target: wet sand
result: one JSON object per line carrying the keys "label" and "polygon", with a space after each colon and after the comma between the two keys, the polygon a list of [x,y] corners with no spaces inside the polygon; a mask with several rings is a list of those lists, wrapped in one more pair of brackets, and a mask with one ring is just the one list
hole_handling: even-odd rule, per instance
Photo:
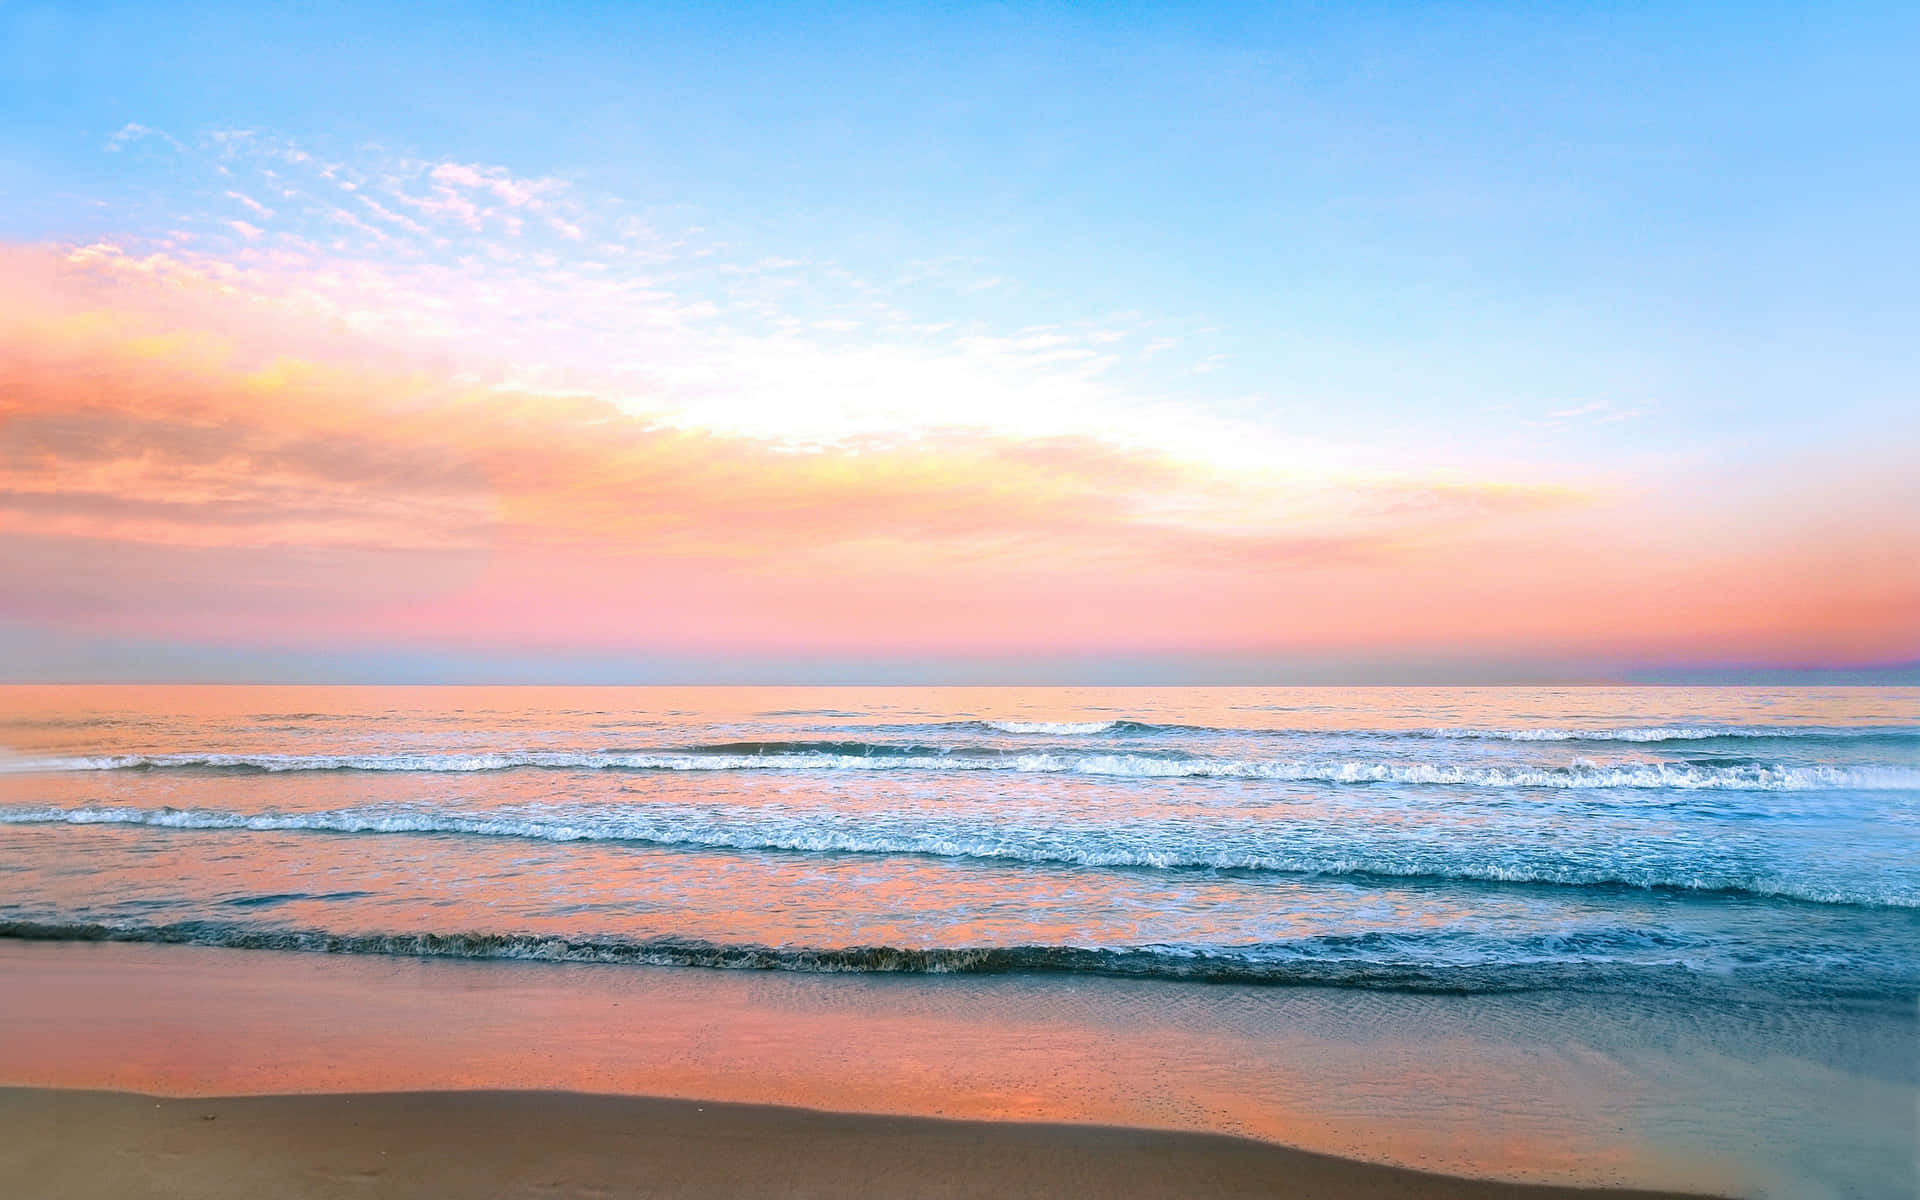
{"label": "wet sand", "polygon": [[0,1089],[0,1180],[9,1194],[59,1200],[154,1197],[515,1196],[572,1197],[906,1196],[919,1197],[1163,1197],[1228,1196],[1394,1198],[1504,1197],[1513,1200],[1680,1195],[1490,1183],[1355,1162],[1237,1138],[1107,1127],[850,1115],[791,1108],[545,1092],[452,1092],[164,1099],[131,1094],[37,1089]]}
{"label": "wet sand", "polygon": [[[142,1119],[217,1102],[213,1125],[285,1104],[312,1105],[251,1140],[221,1135],[191,1157],[221,1166],[202,1180],[176,1180],[172,1195],[218,1195],[214,1181],[257,1179],[277,1162],[291,1174],[256,1194],[308,1194],[294,1184],[358,1159],[332,1120],[366,1120],[363,1096],[432,1093],[384,1125],[408,1143],[362,1146],[370,1159],[416,1156],[421,1170],[461,1173],[467,1160],[492,1163],[474,1177],[504,1180],[585,1131],[563,1103],[610,1115],[623,1101],[555,1101],[560,1095],[640,1098],[632,1111],[712,1133],[716,1106],[816,1122],[806,1137],[763,1115],[756,1138],[794,1147],[824,1179],[840,1168],[808,1149],[827,1120],[847,1163],[909,1169],[876,1130],[969,1130],[992,1141],[1007,1171],[1033,1169],[1027,1190],[1046,1193],[1048,1163],[1087,1136],[1116,1147],[1230,1145],[1236,1162],[1341,1164],[1344,1195],[1360,1180],[1466,1178],[1561,1186],[1764,1197],[1912,1194],[1912,1015],[1763,1011],[1739,1024],[1734,1013],[1552,995],[1451,997],[1324,989],[1171,986],[1155,981],[1010,977],[881,977],[342,956],[168,946],[0,942],[0,1088],[166,1097],[137,1103]],[[118,1125],[54,1100],[29,1136],[22,1100],[0,1126],[13,1174],[35,1163],[30,1189],[0,1177],[0,1196],[116,1194],[114,1166],[166,1148],[166,1131],[126,1125],[114,1150],[92,1153]],[[605,1117],[577,1153],[600,1163],[580,1186],[638,1186],[628,1139],[646,1130]],[[500,1098],[532,1108],[497,1134],[448,1141],[478,1119],[457,1108]],[[730,1176],[711,1187],[774,1195],[803,1186],[776,1176],[785,1166],[728,1149],[761,1185]],[[1224,1170],[1218,1157],[1177,1176],[1186,1195]],[[1117,1173],[1136,1192],[1160,1177],[1151,1163]],[[440,1185],[415,1177],[418,1195],[459,1188],[451,1174]],[[204,1101],[231,1096],[317,1097],[299,1101]],[[171,1171],[194,1169],[180,1160],[147,1156]],[[1318,1174],[1287,1175],[1297,1195]]]}

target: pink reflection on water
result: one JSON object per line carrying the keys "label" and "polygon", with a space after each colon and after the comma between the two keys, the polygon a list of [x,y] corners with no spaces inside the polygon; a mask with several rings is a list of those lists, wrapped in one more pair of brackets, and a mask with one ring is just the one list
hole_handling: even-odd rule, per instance
{"label": "pink reflection on water", "polygon": [[[1118,719],[1242,730],[1399,730],[1446,726],[1496,728],[1523,725],[1583,728],[1687,722],[1849,725],[1912,722],[1920,711],[1918,688],[1652,688],[1646,687],[1418,688],[754,687],[402,687],[58,685],[0,687],[0,744],[19,754],[99,752],[104,733],[120,752],[167,752],[214,749],[261,752],[285,750],[288,733],[299,732],[304,753],[350,752],[383,735],[403,739],[430,731],[438,745],[466,729],[547,739],[582,739],[611,745],[637,731],[675,729],[695,719],[702,723],[784,723],[824,729],[865,721],[981,721],[1086,724]],[[371,717],[387,729],[370,735],[363,725]]]}

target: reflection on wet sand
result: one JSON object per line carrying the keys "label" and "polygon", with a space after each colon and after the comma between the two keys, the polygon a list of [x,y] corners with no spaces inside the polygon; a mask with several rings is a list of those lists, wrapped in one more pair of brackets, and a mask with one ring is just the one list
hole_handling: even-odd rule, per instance
{"label": "reflection on wet sand", "polygon": [[[1904,1053],[1902,1023],[1771,1029],[1774,1053],[1736,1057],[1755,1032],[1667,1006],[1569,1004],[1560,997],[1450,997],[1070,979],[908,979],[339,958],[164,947],[12,944],[0,947],[0,1076],[6,1083],[194,1095],[508,1088],[655,1095],[939,1117],[1061,1121],[1234,1133],[1338,1155],[1454,1173],[1554,1182],[1621,1183],[1712,1192],[1794,1194],[1794,1181],[1872,1171],[1913,1099],[1912,1086],[1879,1072]],[[1676,1149],[1720,1144],[1741,1154],[1724,1158]]]}

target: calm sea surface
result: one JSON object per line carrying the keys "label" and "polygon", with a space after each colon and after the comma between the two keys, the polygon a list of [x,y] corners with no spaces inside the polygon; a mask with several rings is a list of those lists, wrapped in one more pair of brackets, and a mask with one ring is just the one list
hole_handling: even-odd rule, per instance
{"label": "calm sea surface", "polygon": [[495,957],[871,972],[1041,972],[1472,993],[1546,989],[1894,1000],[1920,995],[1920,689],[805,689],[9,688],[0,693],[0,931],[14,937],[171,941],[353,953]]}

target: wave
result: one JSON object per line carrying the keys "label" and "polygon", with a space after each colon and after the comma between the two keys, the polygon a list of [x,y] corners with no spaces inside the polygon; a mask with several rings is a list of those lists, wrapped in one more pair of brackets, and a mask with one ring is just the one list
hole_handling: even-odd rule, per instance
{"label": "wave", "polygon": [[863,743],[750,743],[676,751],[500,752],[473,754],[208,754],[118,755],[8,760],[0,769],[10,772],[147,771],[188,769],[277,773],[320,771],[470,773],[525,769],[659,771],[833,770],[964,771],[981,770],[1126,778],[1223,778],[1354,785],[1393,784],[1493,788],[1778,791],[1920,789],[1920,767],[1685,763],[1578,764],[1559,766],[1496,766],[1417,762],[1323,759],[1221,759],[1178,754],[941,751]]}
{"label": "wave", "polygon": [[1832,739],[1849,741],[1863,739],[1920,740],[1920,726],[1786,726],[1670,725],[1603,728],[1547,727],[1498,728],[1462,726],[1399,729],[1383,728],[1283,728],[1241,727],[1112,719],[1080,722],[977,720],[901,726],[905,729],[945,728],[1027,735],[1089,736],[1104,734],[1206,734],[1343,737],[1388,740],[1479,740],[1529,742],[1615,742],[1644,744],[1720,740]]}
{"label": "wave", "polygon": [[1338,737],[1386,740],[1477,740],[1531,742],[1615,742],[1649,744],[1727,739],[1744,740],[1810,739],[1920,741],[1920,726],[1900,725],[1838,726],[1790,725],[1658,725],[1591,728],[1571,727],[1506,727],[1445,726],[1418,728],[1363,728],[1228,726],[1116,718],[1084,721],[1034,721],[1005,719],[944,721],[866,727],[902,730],[959,730],[1025,735],[1083,736],[1101,735],[1212,734],[1251,736]]}
{"label": "wave", "polygon": [[1700,865],[1599,863],[1505,859],[1425,846],[1372,846],[1341,850],[1203,845],[1119,846],[1095,837],[1078,840],[1059,831],[979,833],[955,824],[912,831],[885,830],[841,822],[757,821],[745,824],[685,813],[578,814],[562,818],[507,814],[482,815],[371,807],[295,813],[245,813],[225,810],[45,807],[0,809],[0,825],[132,826],[199,831],[310,832],[349,835],[445,835],[554,842],[623,843],[670,849],[865,855],[899,855],[1074,868],[1239,872],[1323,878],[1383,879],[1406,883],[1504,884],[1583,888],[1621,888],[1768,898],[1860,907],[1920,908],[1920,888],[1840,886],[1804,877],[1788,877]]}
{"label": "wave", "polygon": [[701,755],[735,759],[744,758],[763,759],[802,756],[823,756],[835,758],[893,758],[897,759],[970,758],[996,759],[1006,757],[1006,751],[975,745],[946,746],[917,742],[876,742],[857,740],[810,740],[803,739],[707,743],[669,750],[612,750],[605,753],[617,756]]}
{"label": "wave", "polygon": [[1016,734],[1090,735],[1120,730],[1127,731],[1148,732],[1181,728],[1176,726],[1159,726],[1135,721],[1103,720],[1076,722],[1057,722],[1002,720],[987,720],[965,723],[996,732]]}
{"label": "wave", "polygon": [[1876,739],[1901,740],[1920,739],[1920,728],[1901,726],[1832,727],[1822,726],[1646,726],[1597,729],[1567,728],[1507,728],[1442,727],[1411,731],[1416,736],[1442,739],[1559,742],[1606,742],[1651,743],[1729,739],[1826,739],[1843,740]]}
{"label": "wave", "polygon": [[[152,925],[0,919],[0,938],[19,940],[182,944],[244,949],[438,958],[748,969],[834,974],[970,975],[1069,974],[1238,984],[1312,986],[1459,994],[1507,993],[1540,990],[1691,990],[1742,982],[1862,995],[1904,994],[1912,988],[1911,978],[1887,972],[1798,970],[1751,966],[1736,972],[1697,966],[1690,957],[1698,948],[1666,938],[1657,931],[1623,930],[1537,936],[1465,953],[1424,944],[1413,936],[1381,933],[1311,938],[1301,942],[1239,947],[1034,945],[931,947],[873,945],[809,947],[733,944],[671,936],[628,938],[481,932],[340,932],[189,921]],[[1655,957],[1622,961],[1621,952]]]}

